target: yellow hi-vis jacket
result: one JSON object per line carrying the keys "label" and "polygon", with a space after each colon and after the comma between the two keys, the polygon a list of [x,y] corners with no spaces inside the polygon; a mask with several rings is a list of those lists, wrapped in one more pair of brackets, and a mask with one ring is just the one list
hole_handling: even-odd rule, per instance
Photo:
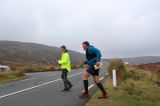
{"label": "yellow hi-vis jacket", "polygon": [[64,52],[66,53],[62,53],[61,61],[60,59],[58,62],[61,66],[61,69],[67,69],[69,73],[71,70],[71,68],[70,57],[68,53],[69,52]]}

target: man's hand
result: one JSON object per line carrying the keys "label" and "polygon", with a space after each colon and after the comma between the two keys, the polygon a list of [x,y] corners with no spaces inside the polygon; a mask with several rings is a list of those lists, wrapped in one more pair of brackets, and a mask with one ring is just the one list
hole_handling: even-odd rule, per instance
{"label": "man's hand", "polygon": [[98,63],[97,61],[96,66],[99,67],[101,63],[99,61]]}
{"label": "man's hand", "polygon": [[85,64],[84,60],[81,64],[85,67],[88,65],[86,64]]}

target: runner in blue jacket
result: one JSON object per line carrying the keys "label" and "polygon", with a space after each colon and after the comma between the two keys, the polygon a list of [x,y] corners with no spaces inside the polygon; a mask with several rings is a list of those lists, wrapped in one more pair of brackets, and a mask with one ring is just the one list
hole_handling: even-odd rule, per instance
{"label": "runner in blue jacket", "polygon": [[87,70],[84,72],[82,76],[85,90],[86,91],[79,96],[82,98],[87,98],[89,97],[88,86],[89,85],[88,82],[88,78],[91,74],[92,75],[95,83],[101,91],[102,92],[102,96],[99,97],[99,99],[106,99],[108,96],[103,86],[99,80],[99,70],[101,69],[95,69],[95,64],[98,68],[99,67],[101,63],[100,64],[101,58],[101,54],[100,50],[99,50],[93,46],[90,45],[88,41],[84,41],[86,42],[83,42],[83,48],[86,52],[86,61],[82,63],[88,66]]}

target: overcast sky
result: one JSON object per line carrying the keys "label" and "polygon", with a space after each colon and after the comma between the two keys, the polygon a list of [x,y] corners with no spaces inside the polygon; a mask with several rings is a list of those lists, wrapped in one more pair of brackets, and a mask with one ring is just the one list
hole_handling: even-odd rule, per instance
{"label": "overcast sky", "polygon": [[0,0],[0,40],[8,40],[30,42],[40,43],[52,46],[57,46],[66,45],[70,49],[82,52],[81,43],[86,40],[90,41],[91,43],[102,51],[103,57],[124,57],[145,56],[149,56],[153,55],[160,56],[160,0]]}

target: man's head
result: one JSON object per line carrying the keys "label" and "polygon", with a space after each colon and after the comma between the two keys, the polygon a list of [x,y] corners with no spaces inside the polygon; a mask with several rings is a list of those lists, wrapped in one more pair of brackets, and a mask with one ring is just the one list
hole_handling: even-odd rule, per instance
{"label": "man's head", "polygon": [[63,53],[67,51],[66,46],[65,47],[64,45],[60,47],[61,54],[62,53]]}
{"label": "man's head", "polygon": [[88,41],[84,41],[82,44],[84,50],[87,51],[87,50],[90,45]]}

